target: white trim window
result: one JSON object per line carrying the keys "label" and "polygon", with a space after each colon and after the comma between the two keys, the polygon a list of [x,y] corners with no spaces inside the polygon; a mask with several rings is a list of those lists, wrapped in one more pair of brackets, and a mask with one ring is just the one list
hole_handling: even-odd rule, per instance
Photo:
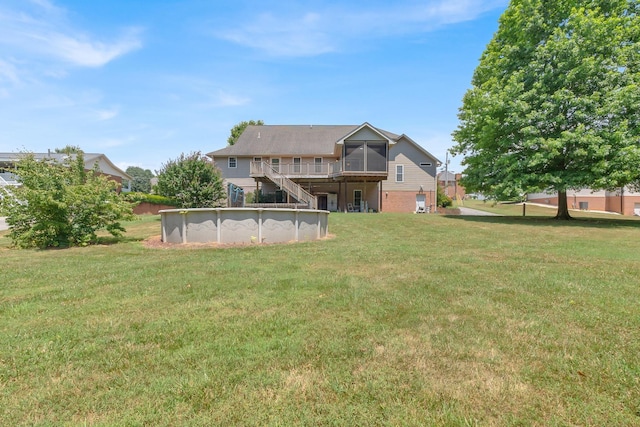
{"label": "white trim window", "polygon": [[229,157],[228,160],[228,168],[237,168],[237,158],[235,157]]}
{"label": "white trim window", "polygon": [[404,182],[404,165],[396,165],[396,182]]}
{"label": "white trim window", "polygon": [[273,170],[279,173],[280,173],[280,158],[271,158],[271,166]]}
{"label": "white trim window", "polygon": [[321,157],[315,157],[314,160],[314,173],[318,174],[321,173],[322,173],[323,163],[323,158]]}
{"label": "white trim window", "polygon": [[293,160],[293,173],[296,174],[300,174],[301,172],[301,158],[299,157],[294,157]]}

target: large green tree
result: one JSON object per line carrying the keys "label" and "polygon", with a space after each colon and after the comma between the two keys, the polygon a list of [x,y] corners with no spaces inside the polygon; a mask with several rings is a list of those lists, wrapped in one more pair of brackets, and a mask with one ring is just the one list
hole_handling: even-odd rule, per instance
{"label": "large green tree", "polygon": [[465,175],[463,183],[467,189],[500,198],[514,198],[530,192],[551,191],[559,194],[557,218],[570,219],[566,196],[567,190],[584,188],[611,189],[624,186],[637,180],[640,172],[640,22],[638,0],[513,0],[500,19],[499,28],[483,54],[459,113],[460,126],[452,135],[456,143],[451,152],[464,155]]}
{"label": "large green tree", "polygon": [[0,201],[0,214],[7,216],[7,223],[10,227],[9,236],[15,246],[23,248],[37,247],[41,248],[54,247],[82,246],[97,242],[97,230],[105,230],[116,237],[124,231],[121,221],[133,218],[131,204],[124,200],[117,192],[117,183],[108,179],[97,170],[84,170],[83,152],[78,152],[61,160],[50,159],[38,160],[28,152],[17,164],[17,172],[21,186],[10,190],[5,189]]}
{"label": "large green tree", "polygon": [[220,172],[208,159],[199,152],[194,152],[187,155],[181,154],[177,159],[171,160],[161,166],[161,170],[157,172],[157,190],[159,194],[176,200],[182,208],[203,208],[220,206],[226,196]]}
{"label": "large green tree", "polygon": [[126,173],[133,178],[131,182],[131,191],[135,192],[150,193],[151,191],[151,180],[154,176],[153,172],[148,169],[143,169],[139,167],[135,166],[130,166],[126,168]]}
{"label": "large green tree", "polygon": [[248,121],[242,121],[237,124],[231,129],[230,134],[228,138],[228,145],[234,145],[237,140],[246,128],[246,127],[250,125],[261,126],[265,123],[261,120],[254,121],[253,119]]}

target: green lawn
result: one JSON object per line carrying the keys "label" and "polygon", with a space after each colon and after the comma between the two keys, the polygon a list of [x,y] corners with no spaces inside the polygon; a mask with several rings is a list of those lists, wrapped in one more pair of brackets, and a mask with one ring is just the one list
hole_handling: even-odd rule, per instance
{"label": "green lawn", "polygon": [[408,425],[629,426],[640,425],[640,222],[619,218],[558,222],[544,218],[492,217],[469,218],[404,214],[330,214],[330,240],[307,243],[226,248],[150,249],[141,240],[159,233],[159,219],[150,216],[127,225],[128,237],[118,242],[107,238],[104,245],[79,249],[21,251],[8,249],[7,232],[0,232],[0,414],[1,425]]}

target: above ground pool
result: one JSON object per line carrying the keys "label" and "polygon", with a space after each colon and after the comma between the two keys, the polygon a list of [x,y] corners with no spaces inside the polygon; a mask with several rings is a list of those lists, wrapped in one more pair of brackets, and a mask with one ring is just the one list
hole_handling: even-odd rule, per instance
{"label": "above ground pool", "polygon": [[217,243],[228,244],[276,243],[317,240],[327,236],[329,211],[300,209],[256,208],[199,208],[195,209],[172,209],[160,211],[161,219],[162,241],[168,243]]}

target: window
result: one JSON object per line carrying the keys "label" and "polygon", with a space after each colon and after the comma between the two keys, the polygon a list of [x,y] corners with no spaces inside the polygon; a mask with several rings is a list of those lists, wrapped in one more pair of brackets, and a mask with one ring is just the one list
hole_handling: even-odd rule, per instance
{"label": "window", "polygon": [[320,156],[320,158],[314,158],[314,172],[317,173],[322,173],[322,164],[323,160]]}
{"label": "window", "polygon": [[396,182],[404,182],[404,165],[396,165]]}
{"label": "window", "polygon": [[278,158],[272,158],[271,161],[271,165],[272,169],[279,173],[280,171],[280,159]]}
{"label": "window", "polygon": [[301,158],[297,157],[298,158],[293,158],[293,173],[298,174],[302,173],[301,172]]}
{"label": "window", "polygon": [[237,168],[237,158],[235,157],[229,157],[228,160],[228,168]]}
{"label": "window", "polygon": [[428,167],[432,166],[432,163],[430,162],[421,162],[420,165],[422,167]]}
{"label": "window", "polygon": [[253,160],[255,162],[261,162],[262,160],[262,158],[260,157],[254,157]]}

